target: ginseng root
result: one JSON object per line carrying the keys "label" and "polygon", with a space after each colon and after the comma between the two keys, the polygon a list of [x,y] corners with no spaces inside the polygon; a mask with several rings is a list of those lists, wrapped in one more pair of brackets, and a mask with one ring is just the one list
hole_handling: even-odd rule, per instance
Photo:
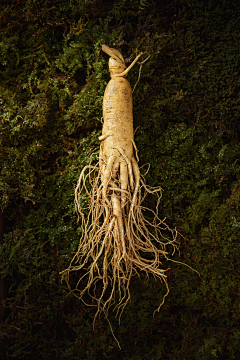
{"label": "ginseng root", "polygon": [[[97,314],[102,310],[107,318],[109,307],[114,304],[120,314],[130,299],[130,281],[133,276],[142,272],[160,279],[165,285],[168,293],[168,288],[166,272],[162,267],[162,260],[167,259],[167,246],[171,245],[174,252],[177,247],[177,231],[170,228],[158,215],[158,208],[162,193],[161,188],[151,188],[146,185],[144,177],[140,173],[138,165],[137,149],[134,140],[132,109],[132,91],[129,83],[125,77],[138,58],[145,53],[141,53],[127,70],[121,52],[103,45],[103,51],[110,55],[109,66],[111,77],[104,95],[103,106],[103,117],[104,121],[102,135],[99,139],[101,141],[99,163],[94,166],[90,164],[82,170],[75,192],[75,198],[76,210],[81,217],[83,234],[77,251],[69,267],[64,274],[69,285],[69,276],[72,271],[82,270],[80,278],[73,293],[85,302],[90,296],[90,305],[97,304]],[[146,209],[143,204],[147,194],[155,194],[157,199],[155,211]],[[143,215],[144,211],[152,216],[147,217]],[[136,152],[136,159],[134,155],[134,148]],[[82,206],[88,202],[87,207]],[[164,298],[158,309],[163,303]]]}

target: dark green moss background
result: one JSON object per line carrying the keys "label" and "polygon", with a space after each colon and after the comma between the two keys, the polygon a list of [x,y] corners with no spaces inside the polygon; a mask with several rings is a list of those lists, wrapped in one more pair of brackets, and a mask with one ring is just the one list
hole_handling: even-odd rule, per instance
{"label": "dark green moss background", "polygon": [[[175,0],[171,1],[135,0],[106,1],[102,0],[19,0],[0,2],[0,188],[3,237],[0,248],[1,292],[5,286],[5,308],[0,326],[0,359],[37,360],[85,360],[125,359],[129,360],[240,359],[240,247],[239,243],[240,165],[239,111],[240,101],[240,7],[237,0]],[[93,332],[92,325],[95,310],[69,295],[65,283],[61,284],[59,272],[66,268],[73,253],[77,248],[81,232],[74,209],[74,188],[81,170],[99,148],[98,136],[101,131],[101,110],[103,93],[109,79],[108,56],[101,52],[102,43],[119,49],[125,57],[133,59],[139,51],[150,51],[151,57],[143,67],[140,81],[134,93],[134,127],[138,128],[135,139],[139,150],[140,164],[151,163],[151,169],[147,177],[147,184],[164,188],[160,215],[181,232],[181,256],[175,255],[173,260],[185,262],[200,272],[202,279],[186,267],[167,262],[170,293],[160,312],[153,315],[165,291],[163,285],[151,278],[133,278],[131,284],[132,301],[125,310],[120,327],[114,313],[109,316],[115,333],[122,347],[120,351],[104,318],[99,319]],[[133,87],[137,80],[139,67],[135,66],[127,77]],[[155,198],[150,198],[149,203],[154,205]]]}

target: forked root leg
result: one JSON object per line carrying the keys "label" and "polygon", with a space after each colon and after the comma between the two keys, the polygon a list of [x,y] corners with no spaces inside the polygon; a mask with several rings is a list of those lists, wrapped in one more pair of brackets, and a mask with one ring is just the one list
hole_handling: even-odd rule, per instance
{"label": "forked root leg", "polygon": [[[145,218],[143,212],[146,208],[142,205],[147,193],[155,193],[160,201],[161,195],[161,188],[148,188],[140,173],[138,165],[134,157],[130,161],[120,149],[121,156],[123,154],[124,161],[120,164],[118,172],[114,177],[112,172],[115,156],[109,157],[107,164],[101,161],[101,168],[88,165],[81,173],[76,190],[76,207],[82,218],[83,235],[80,241],[80,245],[74,260],[77,264],[72,264],[65,272],[67,279],[72,271],[80,270],[87,267],[87,273],[78,283],[78,288],[72,291],[82,299],[87,292],[96,301],[98,312],[102,311],[107,314],[110,306],[116,302],[117,309],[123,308],[130,299],[129,286],[132,275],[142,271],[161,279],[168,289],[166,274],[161,264],[163,258],[167,259],[166,245],[171,245],[173,249],[177,248],[176,233],[169,228],[166,223],[158,218],[158,209],[149,211],[153,214],[153,223]],[[89,206],[84,209],[81,205],[81,197],[83,192],[87,193],[89,200]],[[96,291],[97,284],[102,284],[100,296]],[[92,183],[92,188],[88,188],[88,183]],[[82,285],[87,278],[86,287]],[[86,179],[90,179],[87,183]]]}

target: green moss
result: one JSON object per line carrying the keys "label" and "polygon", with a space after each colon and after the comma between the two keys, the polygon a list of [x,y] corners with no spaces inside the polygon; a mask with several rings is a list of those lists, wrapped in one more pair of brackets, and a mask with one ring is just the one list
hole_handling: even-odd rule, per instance
{"label": "green moss", "polygon": [[[4,241],[0,248],[1,272],[8,285],[8,294],[5,304],[8,316],[0,326],[0,358],[7,359],[146,359],[234,359],[239,357],[239,230],[240,226],[239,207],[240,202],[239,181],[239,47],[239,6],[237,1],[201,1],[195,2],[182,0],[162,3],[142,1],[36,1],[27,1],[0,5],[1,32],[0,55],[0,155],[1,159],[0,202],[4,217]],[[141,166],[149,162],[151,167],[147,177],[147,184],[164,188],[160,212],[170,225],[178,228],[181,234],[181,255],[175,254],[174,260],[183,261],[199,271],[201,278],[186,267],[172,262],[167,263],[170,293],[161,311],[152,316],[164,293],[164,286],[153,279],[133,278],[131,284],[132,303],[124,310],[120,327],[113,312],[110,317],[114,332],[123,347],[119,350],[106,320],[102,318],[97,321],[95,332],[92,327],[95,309],[87,307],[69,294],[65,284],[61,284],[59,272],[65,269],[77,247],[81,233],[74,207],[74,189],[81,170],[90,160],[97,161],[98,136],[101,131],[102,99],[109,76],[106,56],[100,51],[103,43],[121,50],[125,58],[134,57],[138,51],[150,51],[151,57],[143,66],[140,80],[133,95],[134,109],[134,128],[139,127],[135,135]],[[133,87],[137,80],[139,67],[135,66],[127,77]],[[149,207],[156,199],[148,198]]]}

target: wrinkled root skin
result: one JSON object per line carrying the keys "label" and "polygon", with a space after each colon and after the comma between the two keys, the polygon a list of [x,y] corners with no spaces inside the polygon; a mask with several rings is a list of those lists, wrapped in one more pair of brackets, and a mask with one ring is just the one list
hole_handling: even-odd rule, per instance
{"label": "wrinkled root skin", "polygon": [[[105,159],[100,149],[99,163],[95,166],[89,165],[82,170],[75,192],[75,199],[76,209],[82,219],[82,225],[83,233],[78,250],[71,262],[70,267],[63,272],[69,285],[69,276],[72,271],[84,270],[84,274],[77,283],[76,289],[72,290],[74,294],[85,302],[84,295],[92,297],[92,305],[97,303],[97,314],[102,310],[107,318],[109,307],[115,304],[119,317],[130,298],[129,284],[132,276],[143,271],[147,274],[151,274],[160,279],[165,285],[167,290],[162,302],[157,310],[161,307],[169,291],[167,281],[166,270],[162,269],[160,259],[167,259],[166,245],[172,244],[174,252],[177,247],[176,239],[177,235],[176,230],[171,230],[164,221],[158,218],[158,207],[162,193],[161,188],[151,188],[146,186],[144,178],[140,173],[138,164],[133,155],[130,160],[122,148],[117,149],[119,156],[117,162],[114,156]],[[155,212],[145,208],[142,204],[147,194],[157,194],[158,199]],[[143,216],[143,210],[151,211],[154,219],[150,222]],[[85,208],[82,203],[88,200],[88,204]],[[86,278],[88,283],[85,287],[81,284],[86,283]],[[86,193],[88,198],[82,197]]]}

